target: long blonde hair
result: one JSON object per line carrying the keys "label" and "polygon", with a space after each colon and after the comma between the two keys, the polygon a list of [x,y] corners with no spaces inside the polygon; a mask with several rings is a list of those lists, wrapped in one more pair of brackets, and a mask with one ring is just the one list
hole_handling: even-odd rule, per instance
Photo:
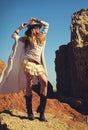
{"label": "long blonde hair", "polygon": [[32,30],[28,30],[24,33],[27,35],[19,39],[21,40],[21,41],[25,43],[25,48],[26,50],[29,45],[31,42],[31,44],[36,43],[42,45],[44,45],[46,38],[45,34],[41,33],[43,32],[36,33],[35,29],[30,29]]}
{"label": "long blonde hair", "polygon": [[36,33],[34,28],[33,30],[32,28],[31,33],[31,35],[27,37],[28,41],[31,43],[37,43],[42,45],[42,43],[43,45],[46,39],[45,34],[41,33],[42,32]]}

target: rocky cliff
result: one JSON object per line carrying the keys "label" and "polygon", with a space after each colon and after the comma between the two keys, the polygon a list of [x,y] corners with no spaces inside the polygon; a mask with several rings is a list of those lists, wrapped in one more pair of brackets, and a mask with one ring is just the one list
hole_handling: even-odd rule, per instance
{"label": "rocky cliff", "polygon": [[[71,41],[66,45],[64,45],[60,46],[59,50],[56,51],[55,67],[57,78],[57,83],[58,97],[62,97],[60,96],[67,97],[71,97],[74,99],[79,100],[79,101],[83,107],[84,105],[88,111],[88,108],[88,72],[88,9],[81,9],[81,10],[77,12],[72,15],[72,19],[70,28],[71,30]],[[70,103],[72,103],[71,101]]]}

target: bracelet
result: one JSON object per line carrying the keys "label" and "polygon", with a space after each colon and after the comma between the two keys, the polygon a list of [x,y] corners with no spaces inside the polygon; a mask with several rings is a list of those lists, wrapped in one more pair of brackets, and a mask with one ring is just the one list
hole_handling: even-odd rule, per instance
{"label": "bracelet", "polygon": [[19,34],[17,33],[19,32],[15,31],[16,34]]}
{"label": "bracelet", "polygon": [[19,34],[20,30],[24,27],[20,26],[15,32],[17,34]]}

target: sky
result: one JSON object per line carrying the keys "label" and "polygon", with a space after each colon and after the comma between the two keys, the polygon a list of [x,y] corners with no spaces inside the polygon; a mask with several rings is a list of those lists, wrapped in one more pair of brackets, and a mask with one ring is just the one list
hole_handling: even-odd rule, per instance
{"label": "sky", "polygon": [[[70,31],[71,18],[72,14],[82,9],[83,8],[88,8],[88,0],[0,0],[0,59],[2,59],[7,65],[8,63],[8,59],[10,54],[12,50],[12,47],[14,43],[14,41],[11,37],[12,33],[24,22],[29,22],[29,19],[32,17],[39,18],[37,19],[43,20],[49,23],[49,29],[47,34],[47,38],[45,50],[45,57],[48,74],[48,79],[55,88],[56,84],[56,80],[55,63],[54,63],[56,55],[55,54],[56,50],[58,50],[61,45],[65,45],[69,43],[71,34]],[[25,29],[23,29],[20,33],[19,35],[22,36],[24,35]]]}

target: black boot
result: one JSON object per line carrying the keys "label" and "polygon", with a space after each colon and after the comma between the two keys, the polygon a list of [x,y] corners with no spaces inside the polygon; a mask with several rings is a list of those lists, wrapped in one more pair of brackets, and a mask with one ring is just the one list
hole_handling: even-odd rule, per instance
{"label": "black boot", "polygon": [[40,105],[38,106],[37,113],[40,113],[40,121],[47,121],[45,118],[44,114],[46,105],[47,97],[41,94],[40,97]]}
{"label": "black boot", "polygon": [[25,96],[26,101],[26,105],[28,117],[30,120],[34,120],[34,116],[32,110],[32,95],[30,96]]}

